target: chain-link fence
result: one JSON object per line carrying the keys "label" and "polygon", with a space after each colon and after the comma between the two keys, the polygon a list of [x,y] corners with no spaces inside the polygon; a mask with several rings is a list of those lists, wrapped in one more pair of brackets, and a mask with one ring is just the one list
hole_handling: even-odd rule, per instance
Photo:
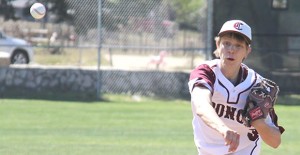
{"label": "chain-link fence", "polygon": [[[16,20],[6,20],[7,16],[0,16],[1,32],[0,38],[4,34],[28,41],[33,47],[34,51],[33,60],[29,66],[52,66],[83,69],[87,68],[98,71],[96,74],[103,77],[91,78],[99,83],[99,91],[113,93],[131,93],[159,95],[164,94],[178,96],[179,92],[187,92],[187,84],[181,85],[177,88],[167,89],[168,93],[161,93],[162,89],[153,83],[161,83],[160,77],[174,79],[175,74],[165,74],[165,72],[173,71],[180,72],[189,71],[208,57],[207,53],[212,51],[211,46],[212,36],[209,36],[209,32],[217,32],[223,22],[219,23],[226,18],[233,17],[231,7],[223,7],[230,11],[221,12],[218,8],[224,5],[212,5],[210,0],[193,0],[189,1],[175,0],[78,0],[38,0],[47,7],[47,15],[41,20],[34,20],[29,13],[29,8],[35,0],[16,0],[11,2],[15,9]],[[268,72],[272,70],[282,71],[289,70],[299,71],[300,62],[298,41],[300,35],[278,35],[267,33],[270,29],[255,29],[256,22],[249,20],[254,26],[253,51],[245,63],[256,69]],[[152,85],[141,86],[139,81],[135,83],[130,80],[119,80],[129,86],[125,89],[113,84],[107,84],[107,79],[118,80],[121,76],[117,74],[109,74],[110,78],[103,78],[105,75],[103,70],[130,70],[127,75],[136,75],[131,72],[141,72],[139,78],[150,80]],[[83,81],[90,78],[75,73],[74,77],[66,75],[66,78],[79,78]],[[3,47],[11,47],[15,45],[4,45],[1,42],[0,51],[4,51]],[[16,59],[24,52],[18,48]],[[263,11],[265,17],[269,17],[272,12]],[[253,8],[260,8],[260,3],[253,3]],[[212,19],[219,16],[221,20],[215,20],[211,28]],[[214,17],[212,17],[211,7],[215,7]],[[145,87],[149,90],[161,90],[153,92],[145,92]],[[252,4],[252,1],[245,1],[244,3]],[[178,76],[179,81],[186,81]],[[265,1],[261,4],[267,5]],[[234,7],[238,10],[239,6]]]}
{"label": "chain-link fence", "polygon": [[[137,69],[186,70],[193,68],[198,61],[202,60],[205,48],[206,16],[206,5],[204,1],[199,1],[195,7],[186,8],[189,4],[178,1],[164,0],[134,0],[130,1],[124,0],[102,0],[102,2],[95,0],[65,0],[67,13],[73,18],[67,22],[55,23],[51,21],[55,19],[55,15],[48,11],[46,16],[43,20],[31,21],[20,20],[16,21],[2,21],[2,30],[9,35],[22,38],[31,42],[35,47],[35,55],[34,63],[44,65],[96,66],[98,59],[97,54],[100,46],[101,54],[101,66],[105,68]],[[52,4],[48,1],[47,5],[50,9]]]}
{"label": "chain-link fence", "polygon": [[[189,71],[199,63],[205,59],[207,27],[207,9],[206,1],[202,0],[183,2],[179,0],[101,0],[65,0],[65,9],[69,19],[58,23],[54,22],[58,15],[51,11],[51,7],[55,6],[55,1],[39,1],[46,5],[48,11],[46,17],[41,20],[32,20],[21,19],[16,21],[0,19],[2,31],[9,35],[29,41],[34,47],[34,60],[31,64],[46,66],[58,66],[85,67],[96,69],[100,66],[101,70],[106,69],[149,71],[156,79],[162,71]],[[135,86],[124,92],[141,92],[144,88],[136,84],[130,84]],[[115,85],[115,88],[105,88],[105,92],[121,92],[115,89],[119,87]],[[117,77],[110,77],[118,82]],[[174,95],[178,91],[174,89]],[[103,84],[107,81],[101,81]],[[154,85],[151,87],[158,87]]]}

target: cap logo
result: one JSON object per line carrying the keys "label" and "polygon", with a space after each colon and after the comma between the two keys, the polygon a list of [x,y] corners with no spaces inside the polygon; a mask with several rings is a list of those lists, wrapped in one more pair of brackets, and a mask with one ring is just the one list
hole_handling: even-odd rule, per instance
{"label": "cap logo", "polygon": [[242,27],[243,23],[237,22],[234,24],[234,28],[238,30],[242,30]]}

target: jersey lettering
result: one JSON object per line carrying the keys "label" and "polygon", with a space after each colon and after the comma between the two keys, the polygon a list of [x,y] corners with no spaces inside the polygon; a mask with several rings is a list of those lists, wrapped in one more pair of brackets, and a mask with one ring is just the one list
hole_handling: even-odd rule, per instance
{"label": "jersey lettering", "polygon": [[216,112],[219,117],[222,117],[232,120],[239,122],[241,124],[243,124],[242,117],[242,111],[241,109],[237,111],[237,108],[232,107],[227,105],[226,106],[222,104],[217,104],[213,102],[212,105]]}
{"label": "jersey lettering", "polygon": [[244,111],[240,110],[237,112],[237,116],[236,119],[237,117],[237,122],[240,122],[238,123],[243,124],[242,116],[242,112]]}
{"label": "jersey lettering", "polygon": [[224,117],[229,119],[234,120],[234,114],[236,110],[236,108],[230,107],[232,108],[227,108],[226,113]]}
{"label": "jersey lettering", "polygon": [[[217,104],[213,102],[212,105],[212,106],[215,110],[218,116],[221,117],[236,121],[240,123],[241,124],[243,124],[242,117],[242,111],[241,109],[237,111],[236,111],[237,109],[233,107],[226,105],[228,106],[226,106],[222,104]],[[250,129],[250,131],[247,135],[249,139],[249,140],[254,141],[259,137],[258,131],[254,129]]]}
{"label": "jersey lettering", "polygon": [[215,103],[215,107],[214,107],[216,112],[220,118],[221,117],[222,117],[224,113],[225,106],[221,104],[217,104],[217,106]]}

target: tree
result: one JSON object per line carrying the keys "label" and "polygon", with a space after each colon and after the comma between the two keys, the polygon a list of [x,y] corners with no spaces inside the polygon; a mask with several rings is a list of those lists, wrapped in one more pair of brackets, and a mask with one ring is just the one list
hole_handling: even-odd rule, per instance
{"label": "tree", "polygon": [[66,0],[45,0],[46,5],[48,2],[49,6],[48,11],[55,15],[56,18],[55,18],[54,22],[59,23],[63,22],[67,22],[72,23],[73,19],[72,13],[71,15],[69,12],[68,5]]}
{"label": "tree", "polygon": [[11,3],[9,3],[15,0],[1,0],[0,3],[0,16],[4,16],[4,20],[10,20],[8,19],[17,20],[17,18],[15,16],[15,10]]}
{"label": "tree", "polygon": [[176,22],[179,24],[180,28],[187,29],[198,30],[199,24],[199,22],[198,22],[201,16],[203,16],[199,10],[201,9],[204,4],[204,0],[171,0],[170,2],[173,9],[174,10],[176,10]]}

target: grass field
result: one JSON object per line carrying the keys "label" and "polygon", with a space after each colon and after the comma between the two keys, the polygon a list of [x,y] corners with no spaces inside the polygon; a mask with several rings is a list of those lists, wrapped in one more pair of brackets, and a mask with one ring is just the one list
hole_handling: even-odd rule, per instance
{"label": "grass field", "polygon": [[[0,155],[82,155],[84,154],[93,155],[193,155],[197,154],[193,141],[191,122],[192,116],[189,102],[185,101],[156,100],[143,98],[138,102],[127,96],[116,96],[110,95],[105,97],[107,101],[97,102],[82,102],[17,99],[1,99],[0,102]],[[282,145],[277,149],[273,149],[263,144],[262,155],[282,155],[280,154],[293,155],[300,154],[299,141],[300,135],[299,124],[297,119],[299,116],[300,106],[289,106],[277,105],[276,109],[279,116],[280,124],[287,128],[282,138]]]}

